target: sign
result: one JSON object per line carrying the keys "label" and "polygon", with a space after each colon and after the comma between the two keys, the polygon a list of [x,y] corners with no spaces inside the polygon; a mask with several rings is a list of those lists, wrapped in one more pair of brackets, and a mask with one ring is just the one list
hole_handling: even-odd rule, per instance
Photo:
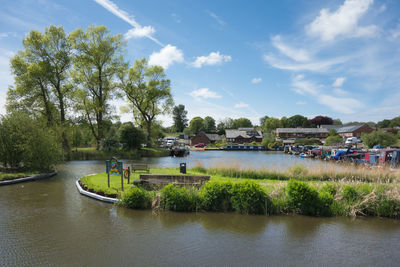
{"label": "sign", "polygon": [[111,159],[106,161],[106,173],[110,175],[115,175],[122,176],[123,174],[123,163],[119,161],[115,158],[114,157]]}

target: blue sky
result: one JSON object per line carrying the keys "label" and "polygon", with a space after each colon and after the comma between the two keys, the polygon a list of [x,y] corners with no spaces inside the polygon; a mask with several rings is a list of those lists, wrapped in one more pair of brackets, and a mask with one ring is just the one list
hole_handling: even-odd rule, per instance
{"label": "blue sky", "polygon": [[[162,65],[172,83],[172,91],[176,104],[185,104],[189,117],[210,115],[217,119],[247,117],[255,123],[264,115],[277,117],[301,114],[311,118],[316,115],[325,115],[345,121],[375,121],[400,116],[400,1],[355,0],[301,1],[182,1],[70,0],[66,1],[36,0],[0,1],[0,113],[5,113],[4,107],[7,88],[13,81],[8,65],[10,57],[22,48],[22,39],[32,29],[42,31],[51,24],[60,25],[68,32],[80,27],[85,28],[90,25],[105,25],[114,34],[122,34],[127,39],[126,58],[132,64],[136,58],[147,57],[152,64]],[[121,121],[132,120],[131,114],[121,114]],[[161,118],[166,126],[171,124],[170,115]],[[119,106],[125,105],[123,101],[116,101],[116,112],[120,113]]]}

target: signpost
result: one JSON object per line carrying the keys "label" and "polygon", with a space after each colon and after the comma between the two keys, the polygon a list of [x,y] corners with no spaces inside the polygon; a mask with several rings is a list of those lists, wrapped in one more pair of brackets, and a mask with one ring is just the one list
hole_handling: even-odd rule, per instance
{"label": "signpost", "polygon": [[117,158],[113,157],[111,159],[106,161],[106,171],[108,178],[108,187],[110,187],[110,175],[117,175],[121,176],[121,188],[123,191],[123,163],[117,160]]}

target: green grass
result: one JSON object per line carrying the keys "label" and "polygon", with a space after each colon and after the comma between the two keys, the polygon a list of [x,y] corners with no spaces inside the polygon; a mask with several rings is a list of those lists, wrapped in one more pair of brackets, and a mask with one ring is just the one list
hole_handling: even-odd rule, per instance
{"label": "green grass", "polygon": [[71,150],[71,152],[66,155],[66,160],[105,160],[115,156],[115,157],[123,159],[137,159],[141,157],[161,157],[169,155],[169,150],[157,148],[143,148],[138,151],[127,151],[123,150],[107,151],[98,150],[94,147],[88,147],[86,148],[75,148]]}
{"label": "green grass", "polygon": [[0,181],[7,180],[11,180],[20,178],[27,177],[37,174],[37,172],[27,172],[25,173],[0,173]]}

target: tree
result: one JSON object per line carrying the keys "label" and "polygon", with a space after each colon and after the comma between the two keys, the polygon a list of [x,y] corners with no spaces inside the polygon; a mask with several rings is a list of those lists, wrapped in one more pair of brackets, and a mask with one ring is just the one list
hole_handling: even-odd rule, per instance
{"label": "tree", "polygon": [[220,135],[224,135],[225,133],[226,126],[224,122],[222,121],[220,121],[217,125],[217,133]]}
{"label": "tree", "polygon": [[334,119],[333,121],[333,125],[343,125],[341,120],[339,119]]}
{"label": "tree", "polygon": [[55,102],[59,112],[60,120],[61,132],[64,150],[68,151],[70,149],[65,130],[67,100],[73,88],[70,83],[69,75],[69,71],[71,64],[71,56],[72,46],[70,40],[62,28],[53,25],[45,29],[44,33],[32,30],[23,41],[24,51],[20,51],[11,61],[11,67],[15,76],[16,88],[11,88],[14,99],[31,99],[26,103],[32,103],[43,107],[49,125],[53,123],[52,106],[51,102]]}
{"label": "tree", "polygon": [[396,135],[382,131],[378,130],[380,131],[374,131],[368,134],[364,133],[361,136],[363,142],[367,147],[371,148],[375,145],[382,145],[386,146],[393,145],[395,144],[397,140]]}
{"label": "tree", "polygon": [[324,145],[329,146],[342,144],[343,142],[343,138],[341,136],[337,135],[332,135],[328,136],[325,140]]}
{"label": "tree", "polygon": [[301,115],[295,115],[291,117],[290,116],[287,120],[287,125],[285,126],[289,128],[306,127],[308,123],[308,119],[305,117]]}
{"label": "tree", "polygon": [[262,116],[264,117],[261,117],[259,121],[260,121],[260,127],[264,127],[262,126],[266,123],[264,122],[270,117],[266,116]]}
{"label": "tree", "polygon": [[190,126],[189,126],[192,133],[197,134],[201,131],[205,130],[204,121],[201,117],[194,117],[190,122]]}
{"label": "tree", "polygon": [[180,105],[174,107],[173,112],[173,118],[174,122],[173,127],[177,132],[183,132],[183,131],[188,125],[187,112],[184,105],[180,104]]}
{"label": "tree", "polygon": [[380,121],[377,123],[378,127],[383,128],[389,128],[389,126],[391,122],[391,120],[383,119],[385,120]]}
{"label": "tree", "polygon": [[275,129],[281,127],[281,123],[279,119],[271,117],[265,121],[265,122],[263,126],[263,131],[266,132],[270,132]]}
{"label": "tree", "polygon": [[145,134],[139,129],[135,127],[134,126],[131,122],[129,122],[122,125],[119,131],[119,141],[123,146],[124,149],[129,150],[139,149],[144,142],[145,142],[146,138]]}
{"label": "tree", "polygon": [[266,133],[263,138],[261,144],[266,147],[271,147],[269,146],[275,142],[275,136],[271,133]]}
{"label": "tree", "polygon": [[239,118],[234,120],[234,125],[233,125],[235,129],[240,128],[246,128],[251,127],[253,126],[250,120],[246,118]]}
{"label": "tree", "polygon": [[204,119],[204,127],[206,132],[208,133],[212,133],[216,131],[216,124],[215,120],[211,117],[210,116],[206,116]]}
{"label": "tree", "polygon": [[97,149],[99,149],[103,135],[103,121],[110,113],[109,101],[115,96],[117,84],[115,79],[125,66],[122,56],[122,49],[125,44],[122,40],[122,35],[111,35],[108,29],[103,26],[90,26],[84,31],[79,28],[70,34],[76,54],[74,61],[75,70],[73,74],[75,82],[79,89],[75,94],[76,108],[80,111],[84,113],[88,121],[93,135],[97,142]]}
{"label": "tree", "polygon": [[333,122],[332,118],[325,116],[317,116],[310,120],[309,121],[310,124],[315,126],[328,125],[332,125],[333,123]]}
{"label": "tree", "polygon": [[135,61],[134,66],[120,76],[121,83],[121,87],[125,94],[128,100],[132,104],[134,117],[141,120],[145,123],[147,132],[147,148],[152,146],[151,138],[152,124],[158,115],[169,113],[173,105],[173,101],[170,89],[170,80],[165,79],[166,76],[162,67],[160,66],[149,66],[148,61],[144,58]]}

